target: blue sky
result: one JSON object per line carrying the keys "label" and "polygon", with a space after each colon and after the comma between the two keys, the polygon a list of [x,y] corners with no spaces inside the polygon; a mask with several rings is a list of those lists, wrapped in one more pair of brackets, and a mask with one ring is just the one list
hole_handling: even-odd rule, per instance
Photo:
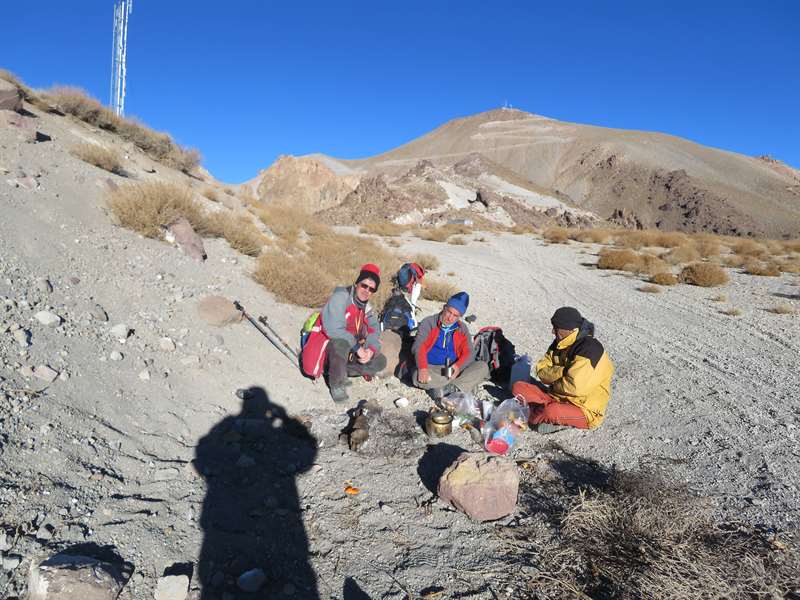
{"label": "blue sky", "polygon": [[[135,0],[129,28],[127,114],[137,116],[152,127],[170,132],[179,142],[201,149],[206,167],[220,179],[236,183],[250,178],[280,155],[322,152],[346,159],[381,153],[423,134],[450,119],[501,106],[506,101],[518,108],[567,121],[621,128],[660,131],[750,155],[767,153],[800,168],[800,34],[800,2],[629,1],[517,2],[324,2]],[[113,0],[48,1],[25,3],[0,35],[0,66],[13,71],[34,88],[60,83],[79,86],[108,103]]]}

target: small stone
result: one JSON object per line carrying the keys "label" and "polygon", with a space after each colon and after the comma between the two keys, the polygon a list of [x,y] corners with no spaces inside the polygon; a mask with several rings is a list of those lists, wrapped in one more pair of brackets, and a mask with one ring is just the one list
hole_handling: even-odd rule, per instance
{"label": "small stone", "polygon": [[236,309],[232,301],[222,296],[208,296],[197,302],[197,312],[200,318],[207,323],[214,326],[221,327],[241,321],[242,317],[242,313]]}
{"label": "small stone", "polygon": [[404,408],[409,406],[409,402],[408,398],[404,397],[398,397],[394,402],[395,406],[399,408]]}
{"label": "small stone", "polygon": [[69,278],[70,283],[73,285],[77,285],[81,282],[80,278],[73,276]]}
{"label": "small stone", "polygon": [[151,377],[151,375],[148,369],[145,369],[138,373],[138,378],[143,381],[149,381]]}
{"label": "small stone", "polygon": [[11,548],[11,544],[8,541],[7,535],[4,530],[0,529],[0,552],[4,552]]}
{"label": "small stone", "polygon": [[166,352],[171,352],[175,351],[176,347],[175,343],[171,338],[167,337],[162,337],[159,342],[159,348]]}
{"label": "small stone", "polygon": [[55,327],[59,325],[62,321],[61,317],[51,312],[47,311],[39,311],[33,317],[41,324],[50,327]]}
{"label": "small stone", "polygon": [[62,371],[59,375],[59,380],[64,381],[65,381],[69,380],[70,376],[68,372],[66,371]]}
{"label": "small stone", "polygon": [[30,333],[24,329],[20,328],[13,331],[13,336],[21,348],[26,348],[30,346]]}
{"label": "small stone", "polygon": [[46,365],[38,365],[33,371],[34,376],[49,383],[53,382],[58,376],[58,372]]}
{"label": "small stone", "polygon": [[155,594],[155,600],[185,600],[188,592],[189,580],[188,576],[184,575],[172,575],[159,578]]}
{"label": "small stone", "polygon": [[40,278],[37,282],[37,287],[39,291],[45,294],[49,294],[52,293],[53,289],[51,282],[46,278]]}
{"label": "small stone", "polygon": [[12,554],[7,556],[3,557],[2,564],[3,570],[9,572],[15,569],[21,564],[22,558],[21,556]]}
{"label": "small stone", "polygon": [[116,339],[121,343],[125,342],[130,334],[130,329],[128,325],[124,323],[120,323],[112,327],[110,331],[111,336]]}
{"label": "small stone", "polygon": [[92,317],[96,320],[104,322],[108,322],[108,316],[106,312],[100,304],[96,304],[90,309],[90,313]]}
{"label": "small stone", "polygon": [[34,376],[34,369],[28,366],[23,366],[18,369],[18,373],[22,376],[26,378],[30,378]]}
{"label": "small stone", "polygon": [[381,511],[387,514],[393,514],[396,512],[395,511],[390,505],[385,503],[381,503],[380,506]]}
{"label": "small stone", "polygon": [[237,585],[242,591],[250,593],[255,593],[262,587],[266,580],[266,576],[263,570],[258,568],[244,572],[237,578]]}
{"label": "small stone", "polygon": [[115,350],[111,352],[109,356],[110,360],[118,362],[119,361],[123,360],[124,356],[121,352]]}

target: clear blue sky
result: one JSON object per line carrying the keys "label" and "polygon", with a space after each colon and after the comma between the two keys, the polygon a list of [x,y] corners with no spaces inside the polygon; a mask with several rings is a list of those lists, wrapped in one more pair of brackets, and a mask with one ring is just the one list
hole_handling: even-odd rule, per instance
{"label": "clear blue sky", "polygon": [[[326,2],[135,0],[129,28],[127,113],[203,152],[205,166],[217,177],[233,183],[249,179],[280,155],[322,152],[347,159],[376,154],[413,139],[450,119],[501,106],[506,100],[518,108],[563,120],[620,128],[662,131],[749,155],[766,153],[800,167],[800,1],[685,1],[459,2]],[[47,87],[55,83],[78,85],[108,103],[113,0],[43,1],[15,10],[0,35],[0,66],[15,72],[32,87]]]}

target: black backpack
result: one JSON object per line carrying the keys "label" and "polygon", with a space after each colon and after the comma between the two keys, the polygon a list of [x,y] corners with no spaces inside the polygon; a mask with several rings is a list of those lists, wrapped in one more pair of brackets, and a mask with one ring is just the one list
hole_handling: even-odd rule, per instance
{"label": "black backpack", "polygon": [[381,320],[384,330],[400,331],[404,328],[409,328],[409,322],[413,317],[413,308],[402,292],[395,288],[386,302],[382,311]]}
{"label": "black backpack", "polygon": [[492,381],[501,385],[507,385],[510,379],[511,369],[515,361],[515,346],[505,337],[501,328],[493,325],[480,329],[473,339],[473,350],[476,361],[484,362],[488,364]]}

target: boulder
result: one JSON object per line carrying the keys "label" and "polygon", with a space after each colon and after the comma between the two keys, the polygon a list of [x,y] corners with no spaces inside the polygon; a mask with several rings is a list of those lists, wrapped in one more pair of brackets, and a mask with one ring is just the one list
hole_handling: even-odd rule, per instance
{"label": "boulder", "polygon": [[9,129],[15,132],[19,140],[28,143],[37,141],[36,123],[33,118],[26,117],[12,110],[0,110],[0,127]]}
{"label": "boulder", "polygon": [[203,242],[199,235],[195,232],[188,220],[184,217],[180,217],[168,226],[166,236],[167,240],[176,244],[182,252],[193,259],[201,261],[207,258]]}
{"label": "boulder", "polygon": [[439,497],[474,520],[481,521],[495,520],[512,514],[516,508],[519,485],[519,476],[515,465],[509,458],[481,453],[469,453],[465,452],[444,472],[439,481],[437,493]]}
{"label": "boulder", "polygon": [[157,584],[157,588],[155,592],[155,600],[185,600],[188,594],[189,578],[185,575],[170,575],[159,578]]}
{"label": "boulder", "polygon": [[116,600],[126,582],[126,578],[121,567],[86,556],[58,554],[43,561],[31,563],[28,580],[28,600],[73,600],[77,598],[81,600]]}
{"label": "boulder", "polygon": [[399,363],[402,347],[402,337],[397,333],[390,330],[386,330],[381,333],[380,339],[381,347],[381,352],[386,358],[387,363],[385,368],[376,374],[377,377],[389,377],[394,374]]}
{"label": "boulder", "polygon": [[222,296],[213,295],[207,296],[198,301],[197,306],[197,312],[199,317],[205,322],[210,325],[220,327],[239,322],[242,318],[242,313],[236,309],[232,301]]}
{"label": "boulder", "polygon": [[22,95],[18,87],[11,83],[3,79],[0,79],[0,110],[5,110],[16,111],[22,109]]}

